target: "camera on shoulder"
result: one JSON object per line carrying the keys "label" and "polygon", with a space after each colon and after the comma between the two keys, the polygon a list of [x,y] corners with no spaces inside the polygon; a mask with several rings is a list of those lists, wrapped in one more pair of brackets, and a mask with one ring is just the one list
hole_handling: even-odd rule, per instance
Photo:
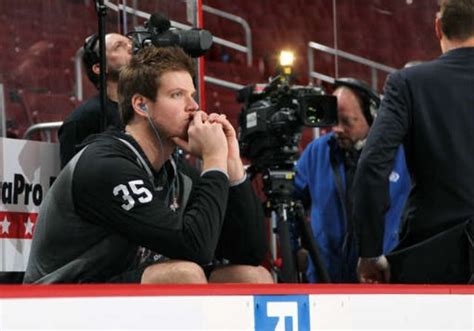
{"label": "camera on shoulder", "polygon": [[182,30],[174,28],[171,28],[170,20],[164,15],[160,13],[156,13],[151,15],[149,20],[145,22],[144,26],[135,27],[135,30],[127,34],[132,40],[134,53],[136,53],[141,48],[152,45],[156,47],[160,47],[177,46],[181,48],[192,57],[198,57],[204,55],[205,52],[210,49],[213,41],[213,36],[209,31],[202,29],[198,29]]}

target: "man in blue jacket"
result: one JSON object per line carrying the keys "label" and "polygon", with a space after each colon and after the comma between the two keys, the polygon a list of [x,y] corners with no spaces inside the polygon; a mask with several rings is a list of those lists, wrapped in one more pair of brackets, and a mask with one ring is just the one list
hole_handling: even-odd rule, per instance
{"label": "man in blue jacket", "polygon": [[[312,231],[321,254],[323,264],[327,269],[332,282],[339,283],[350,283],[357,282],[356,267],[358,254],[356,249],[352,216],[352,182],[359,157],[380,102],[379,97],[362,81],[351,78],[336,79],[334,94],[338,103],[338,123],[330,134],[325,135],[309,144],[297,163],[295,182],[297,197],[311,204],[311,221]],[[398,236],[401,214],[410,186],[409,176],[406,167],[403,149],[399,148],[390,178],[390,189],[391,207],[385,215],[384,253],[390,251],[398,242]],[[308,282],[317,282],[315,266],[310,259],[307,271]]]}

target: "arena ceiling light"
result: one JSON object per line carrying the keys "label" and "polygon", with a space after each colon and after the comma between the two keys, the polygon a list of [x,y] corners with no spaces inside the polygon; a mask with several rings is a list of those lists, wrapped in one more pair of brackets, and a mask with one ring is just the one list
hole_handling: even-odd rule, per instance
{"label": "arena ceiling light", "polygon": [[294,53],[290,51],[286,50],[282,50],[280,53],[280,65],[283,67],[290,67],[293,65],[294,59]]}

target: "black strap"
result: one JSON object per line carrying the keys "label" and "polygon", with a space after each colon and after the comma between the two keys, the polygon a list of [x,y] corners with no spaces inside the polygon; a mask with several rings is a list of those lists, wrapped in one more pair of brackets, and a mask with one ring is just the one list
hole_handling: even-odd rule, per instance
{"label": "black strap", "polygon": [[[353,244],[353,237],[354,239],[353,230],[353,225],[351,219],[348,214],[347,201],[345,188],[338,166],[342,160],[339,161],[337,158],[338,157],[335,144],[336,144],[335,138],[334,140],[329,142],[330,146],[330,161],[331,167],[334,177],[336,188],[340,202],[342,206],[342,210],[344,219],[346,223],[346,232],[344,235],[342,250],[347,258],[349,258]],[[347,269],[345,273],[350,273]],[[350,267],[347,264],[346,267]]]}
{"label": "black strap", "polygon": [[343,213],[346,220],[347,220],[345,195],[345,191],[342,178],[339,171],[338,166],[340,162],[337,158],[338,158],[336,147],[336,142],[335,138],[331,138],[331,139],[328,143],[330,147],[330,161],[331,169],[333,173],[335,181],[336,188],[341,204],[344,208],[343,209]]}
{"label": "black strap", "polygon": [[468,284],[474,284],[474,220],[471,220],[467,225],[465,230],[468,241],[468,251],[470,270],[470,275],[471,275],[469,279]]}

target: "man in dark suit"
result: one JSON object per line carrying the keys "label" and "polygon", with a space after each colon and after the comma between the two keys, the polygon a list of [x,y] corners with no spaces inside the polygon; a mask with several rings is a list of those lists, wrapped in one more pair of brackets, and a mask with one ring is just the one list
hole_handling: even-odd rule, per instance
{"label": "man in dark suit", "polygon": [[[443,54],[437,59],[398,71],[389,76],[384,89],[384,97],[377,120],[373,126],[362,154],[355,178],[354,213],[358,237],[360,258],[358,264],[358,278],[363,283],[387,282],[406,283],[473,283],[474,255],[472,246],[474,241],[474,134],[474,0],[442,0],[436,19],[435,29]],[[399,144],[404,144],[408,168],[412,178],[412,188],[406,205],[400,244],[386,257],[382,255],[384,212],[389,208],[388,179]]]}

